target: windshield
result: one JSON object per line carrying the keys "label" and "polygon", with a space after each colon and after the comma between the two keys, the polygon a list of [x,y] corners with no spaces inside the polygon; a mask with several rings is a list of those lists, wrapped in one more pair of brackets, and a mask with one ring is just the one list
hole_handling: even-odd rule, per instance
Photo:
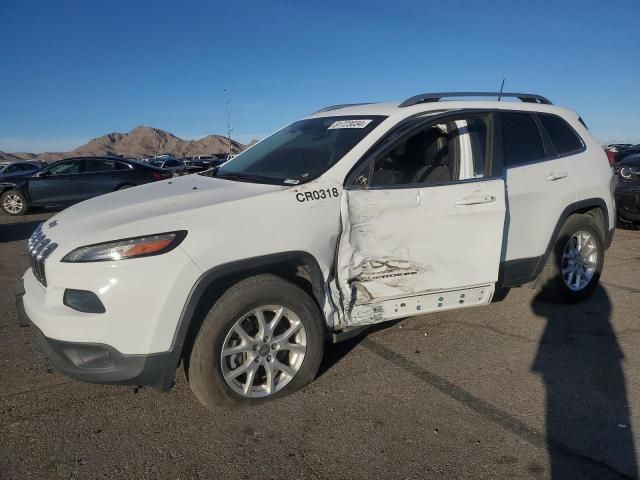
{"label": "windshield", "polygon": [[228,177],[240,180],[246,179],[252,181],[280,184],[295,184],[304,182],[318,177],[337,162],[387,117],[381,116],[331,116],[297,121],[270,136],[221,166],[216,173],[218,177]]}

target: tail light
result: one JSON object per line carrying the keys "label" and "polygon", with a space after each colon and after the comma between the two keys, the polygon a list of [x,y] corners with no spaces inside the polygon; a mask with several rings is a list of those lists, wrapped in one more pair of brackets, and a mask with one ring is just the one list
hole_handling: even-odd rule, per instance
{"label": "tail light", "polygon": [[158,180],[162,180],[167,179],[172,177],[172,174],[167,172],[168,173],[162,172],[153,172],[152,176],[153,174],[154,179]]}
{"label": "tail light", "polygon": [[612,168],[615,164],[615,152],[612,151],[608,149],[605,149],[605,152],[610,165]]}

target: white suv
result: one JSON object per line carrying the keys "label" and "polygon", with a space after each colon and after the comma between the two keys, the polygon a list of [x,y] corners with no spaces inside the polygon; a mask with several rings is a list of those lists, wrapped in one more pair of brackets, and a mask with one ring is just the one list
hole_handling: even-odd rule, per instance
{"label": "white suv", "polygon": [[16,295],[21,319],[34,325],[39,342],[53,364],[71,377],[91,382],[144,385],[166,390],[172,386],[176,369],[182,360],[193,392],[204,405],[256,402],[299,389],[315,377],[326,341],[337,341],[374,323],[436,311],[489,304],[497,289],[528,284],[561,301],[578,301],[590,293],[597,284],[616,219],[611,191],[612,173],[603,150],[574,112],[553,105],[541,95],[501,94],[514,101],[464,99],[498,94],[458,93],[420,94],[401,103],[342,105],[325,108],[274,133],[217,169],[108,194],[68,208],[40,226],[29,241],[31,267],[20,281]]}

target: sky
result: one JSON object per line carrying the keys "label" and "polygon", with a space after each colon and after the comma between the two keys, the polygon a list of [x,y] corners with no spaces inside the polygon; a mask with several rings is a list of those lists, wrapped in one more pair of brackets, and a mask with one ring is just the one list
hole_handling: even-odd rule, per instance
{"label": "sky", "polygon": [[506,77],[505,91],[541,93],[555,103],[578,111],[599,141],[640,141],[640,0],[593,1],[555,0],[521,1],[517,0],[309,1],[119,0],[0,0],[0,151],[68,151],[97,136],[116,131],[126,132],[139,125],[158,127],[188,139],[227,132],[225,88],[230,92],[232,137],[246,143],[329,104],[402,100],[418,93],[434,91],[495,91]]}

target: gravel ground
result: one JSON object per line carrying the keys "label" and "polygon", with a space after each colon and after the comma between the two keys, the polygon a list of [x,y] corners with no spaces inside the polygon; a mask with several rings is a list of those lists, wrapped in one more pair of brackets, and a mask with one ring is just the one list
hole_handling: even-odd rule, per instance
{"label": "gravel ground", "polygon": [[637,441],[640,428],[640,328],[638,322],[640,307],[640,231],[617,231],[612,248],[607,253],[602,285],[589,300],[574,306],[554,306],[535,299],[533,289],[513,289],[503,301],[484,307],[412,318],[376,329],[327,350],[320,377],[300,393],[250,409],[207,412],[192,396],[181,369],[171,393],[85,384],[70,380],[49,368],[36,350],[29,329],[17,326],[12,287],[28,265],[24,240],[49,213],[17,218],[0,215],[0,380],[0,478],[123,478],[227,479],[458,478],[534,478],[579,479],[633,478],[637,476]]}

